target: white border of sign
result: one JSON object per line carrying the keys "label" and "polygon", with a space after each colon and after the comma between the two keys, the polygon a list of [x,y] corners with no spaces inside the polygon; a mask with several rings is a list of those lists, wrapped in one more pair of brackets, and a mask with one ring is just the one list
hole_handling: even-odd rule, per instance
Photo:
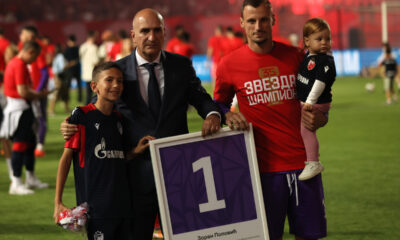
{"label": "white border of sign", "polygon": [[[215,135],[204,138],[201,136],[201,132],[187,134],[165,138],[155,140],[150,142],[150,149],[159,205],[164,237],[165,240],[198,240],[205,239],[232,240],[269,240],[269,238],[263,198],[254,141],[252,126],[250,125],[250,131],[240,131],[232,130],[227,127],[223,128]],[[160,149],[165,147],[201,141],[207,139],[219,138],[229,136],[238,135],[243,133],[245,141],[253,190],[257,216],[255,220],[237,223],[216,227],[177,234],[173,234],[170,216],[162,167],[160,155]],[[222,233],[232,231],[232,228],[236,230],[238,234],[225,236],[213,237],[215,233]]]}

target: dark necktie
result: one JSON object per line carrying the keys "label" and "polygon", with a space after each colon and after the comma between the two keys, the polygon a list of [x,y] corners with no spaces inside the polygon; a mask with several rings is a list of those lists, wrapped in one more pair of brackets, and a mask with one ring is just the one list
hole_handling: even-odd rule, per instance
{"label": "dark necktie", "polygon": [[154,68],[157,64],[158,63],[147,63],[143,65],[149,72],[148,93],[148,105],[151,112],[155,118],[156,119],[158,119],[159,111],[160,113],[161,103],[161,97],[158,83],[157,79],[155,75]]}

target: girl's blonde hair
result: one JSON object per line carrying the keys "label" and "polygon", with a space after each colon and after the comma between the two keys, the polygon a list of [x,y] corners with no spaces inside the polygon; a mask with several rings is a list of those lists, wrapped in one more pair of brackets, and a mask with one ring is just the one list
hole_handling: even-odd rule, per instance
{"label": "girl's blonde hair", "polygon": [[330,33],[330,27],[329,25],[324,19],[320,18],[312,18],[306,22],[303,28],[303,41],[305,44],[305,38],[310,36],[311,34],[322,31],[328,29]]}

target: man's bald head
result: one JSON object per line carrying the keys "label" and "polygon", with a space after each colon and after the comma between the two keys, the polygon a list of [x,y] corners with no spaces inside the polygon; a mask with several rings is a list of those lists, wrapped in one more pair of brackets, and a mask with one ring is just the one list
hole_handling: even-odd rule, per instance
{"label": "man's bald head", "polygon": [[133,19],[132,26],[133,24],[133,28],[135,28],[135,23],[136,25],[141,21],[142,21],[146,19],[153,19],[151,18],[158,19],[162,24],[164,28],[164,20],[162,15],[156,10],[149,8],[145,8],[147,9],[143,9],[136,13],[136,14]]}
{"label": "man's bald head", "polygon": [[138,12],[133,19],[133,28],[131,32],[131,36],[139,54],[148,61],[154,61],[160,53],[162,48],[164,44],[165,31],[164,30],[164,20],[161,14],[157,11],[153,9],[147,8]]}

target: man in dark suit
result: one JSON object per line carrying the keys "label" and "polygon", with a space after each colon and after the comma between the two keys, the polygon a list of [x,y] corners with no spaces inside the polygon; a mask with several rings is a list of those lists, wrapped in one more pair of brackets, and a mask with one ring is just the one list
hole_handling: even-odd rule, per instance
{"label": "man in dark suit", "polygon": [[[200,81],[196,76],[194,69],[190,60],[183,56],[163,51],[165,32],[164,20],[160,13],[152,9],[143,9],[136,14],[133,20],[133,28],[131,32],[132,40],[137,47],[130,55],[118,61],[124,75],[124,90],[118,105],[119,111],[129,120],[130,134],[133,144],[137,143],[141,137],[148,135],[160,138],[188,133],[187,118],[187,110],[189,104],[194,106],[201,117],[205,119],[202,126],[202,132],[203,136],[215,133],[220,130],[221,118],[218,106],[215,104],[202,86]],[[129,164],[129,174],[132,193],[133,215],[133,239],[146,240],[151,240],[156,216],[159,212],[153,173],[149,151],[147,151]],[[158,84],[160,106],[154,108],[154,97],[157,93],[149,93],[150,83],[154,77]],[[75,128],[64,122],[61,126],[61,130],[65,138],[72,134]],[[156,65],[149,69],[148,64]]]}

